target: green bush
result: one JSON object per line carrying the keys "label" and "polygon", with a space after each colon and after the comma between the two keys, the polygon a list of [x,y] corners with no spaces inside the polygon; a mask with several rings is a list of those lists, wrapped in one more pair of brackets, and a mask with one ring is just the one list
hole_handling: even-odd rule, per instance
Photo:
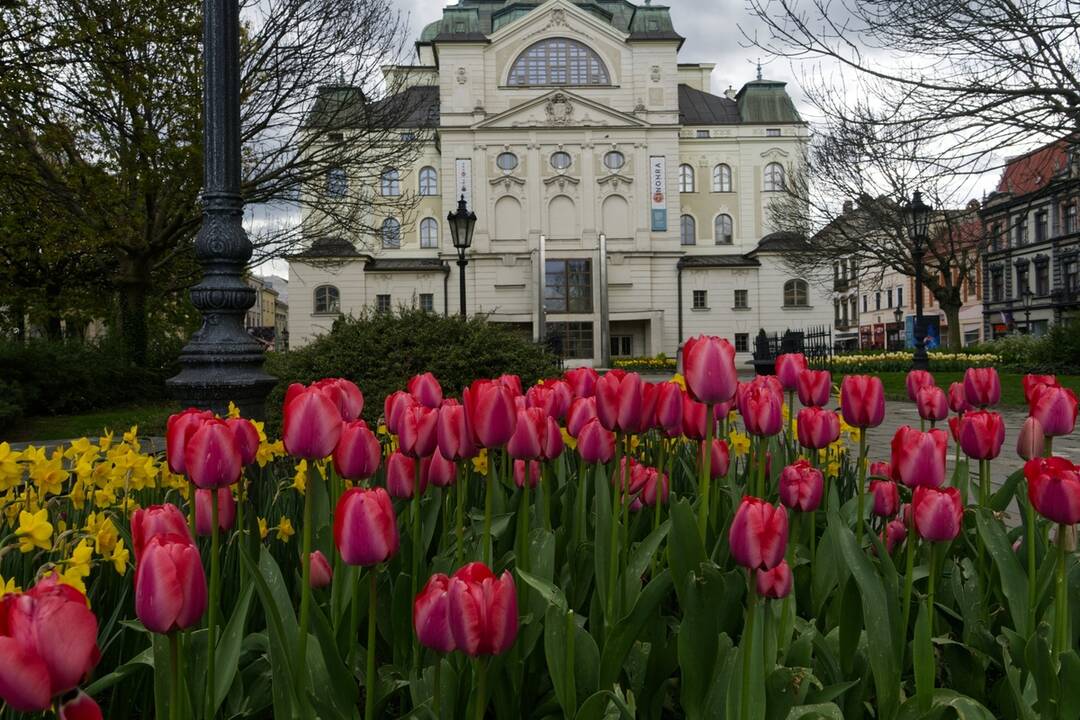
{"label": "green bush", "polygon": [[1016,372],[1033,373],[1075,374],[1080,372],[1080,334],[1076,325],[1061,323],[1050,325],[1048,333],[1039,337],[1017,334],[1004,337],[976,346],[981,351],[995,353],[1001,357],[1001,365]]}
{"label": "green bush", "polygon": [[393,391],[404,388],[408,379],[415,374],[427,371],[434,373],[447,395],[457,395],[471,380],[508,373],[520,375],[525,386],[558,373],[558,360],[549,351],[502,324],[475,317],[464,321],[456,316],[447,317],[419,310],[402,308],[392,313],[369,313],[336,321],[331,332],[298,349],[267,355],[267,370],[280,380],[267,401],[267,417],[272,428],[278,425],[285,389],[293,382],[308,383],[325,377],[344,377],[356,382],[365,395],[364,418],[373,423],[382,412],[383,399]]}

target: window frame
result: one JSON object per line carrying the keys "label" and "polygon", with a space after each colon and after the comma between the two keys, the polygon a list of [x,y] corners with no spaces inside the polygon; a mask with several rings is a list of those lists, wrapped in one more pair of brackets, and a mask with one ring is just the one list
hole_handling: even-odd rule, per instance
{"label": "window frame", "polygon": [[750,344],[749,333],[734,333],[734,347],[736,353],[745,353],[750,352]]}
{"label": "window frame", "polygon": [[783,192],[786,188],[786,171],[783,165],[778,162],[774,161],[766,164],[763,173],[763,192]]}
{"label": "window frame", "polygon": [[[626,163],[626,157],[620,150],[609,150],[603,155],[602,162],[606,169],[611,172],[616,172],[622,169]],[[620,158],[618,165],[613,167],[608,161],[609,158],[616,156]]]}
{"label": "window frame", "polygon": [[[680,245],[685,247],[696,246],[696,220],[691,214],[684,214],[680,216]],[[689,236],[690,242],[687,242],[687,226],[689,226]]]}
{"label": "window frame", "polygon": [[[401,249],[401,223],[395,217],[386,217],[381,225],[380,232],[380,236],[383,249]],[[393,228],[394,237],[396,237],[396,244],[388,241],[389,236],[387,231]]]}
{"label": "window frame", "polygon": [[[594,305],[593,298],[594,289],[592,259],[588,258],[547,258],[545,264],[544,312],[550,314],[592,314]],[[586,283],[571,282],[572,276],[588,278]],[[562,264],[562,272],[557,272],[550,268],[554,264]],[[560,284],[553,284],[552,279],[560,276],[564,279]],[[576,288],[580,291],[577,296],[572,295],[572,288]],[[548,295],[551,290],[562,291],[556,295]],[[572,300],[580,302],[575,306]],[[579,266],[573,269],[571,264]],[[579,304],[584,299],[586,304]],[[555,304],[561,302],[561,307]]]}
{"label": "window frame", "polygon": [[[520,164],[520,160],[516,154],[510,151],[503,151],[498,153],[495,160],[497,168],[504,173],[512,173]],[[500,161],[503,158],[513,158],[513,165],[510,167],[503,167]]]}
{"label": "window frame", "polygon": [[[313,293],[313,315],[336,315],[340,314],[340,291],[337,286],[330,284],[323,284],[314,288]],[[320,293],[324,296],[320,302]],[[323,305],[322,309],[320,309],[320,304]]]}
{"label": "window frame", "polygon": [[401,194],[401,175],[399,169],[392,167],[386,167],[380,175],[380,195],[384,197],[399,197]]}
{"label": "window frame", "polygon": [[[432,217],[426,217],[420,220],[418,229],[419,241],[419,247],[426,249],[437,249],[439,246],[439,240],[438,221]],[[432,232],[429,237],[425,237],[425,228],[433,228]]]}
{"label": "window frame", "polygon": [[347,195],[348,189],[348,176],[346,170],[342,167],[336,166],[327,169],[325,180],[325,194],[329,197],[343,197]]}
{"label": "window frame", "polygon": [[679,166],[678,187],[680,193],[692,193],[696,192],[696,181],[695,172],[693,166],[687,163],[681,163]]}
{"label": "window frame", "polygon": [[714,166],[713,172],[712,191],[715,192],[729,193],[733,191],[733,184],[731,167],[726,163],[719,163]]}
{"label": "window frame", "polygon": [[[799,278],[793,278],[786,280],[783,286],[783,308],[810,307],[809,298],[809,286],[806,280]],[[792,295],[792,301],[789,303],[789,288]],[[802,296],[802,300],[800,303],[800,292]]]}
{"label": "window frame", "polygon": [[[549,155],[549,163],[552,168],[559,172],[564,172],[573,166],[573,158],[571,154],[563,150],[557,150]],[[566,157],[566,164],[562,166],[557,165],[555,161],[556,157]]]}
{"label": "window frame", "polygon": [[[592,320],[575,320],[558,321],[546,323],[546,337],[551,338],[558,337],[562,339],[562,348],[561,357],[569,359],[593,359],[596,339]],[[582,332],[587,327],[587,340]]]}
{"label": "window frame", "polygon": [[708,291],[704,289],[694,289],[692,292],[692,310],[709,310],[708,299]]}
{"label": "window frame", "polygon": [[391,295],[387,293],[380,293],[375,295],[375,312],[382,313],[390,312],[392,308],[392,302]]}
{"label": "window frame", "polygon": [[564,37],[548,37],[533,43],[519,53],[511,64],[506,77],[507,87],[575,86],[580,87],[599,87],[612,85],[611,73],[603,59],[593,48],[575,39]]}
{"label": "window frame", "polygon": [[[726,213],[720,213],[714,219],[714,243],[717,245],[733,245],[734,241],[734,229],[732,216]],[[726,236],[726,240],[721,238],[721,232],[718,231],[721,224],[725,224],[726,219],[726,232],[722,234]]]}
{"label": "window frame", "polygon": [[[733,304],[732,309],[739,310],[750,309],[748,289],[742,288],[735,288],[733,291]],[[740,297],[742,301],[740,304]]]}
{"label": "window frame", "polygon": [[423,166],[418,173],[418,191],[421,196],[429,197],[438,196],[438,172],[433,166]]}
{"label": "window frame", "polygon": [[428,312],[434,312],[434,293],[418,293],[418,306],[421,311]]}

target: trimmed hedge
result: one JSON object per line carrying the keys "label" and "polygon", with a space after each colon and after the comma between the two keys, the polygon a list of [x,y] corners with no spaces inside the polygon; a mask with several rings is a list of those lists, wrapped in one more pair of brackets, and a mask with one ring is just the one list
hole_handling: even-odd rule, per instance
{"label": "trimmed hedge", "polygon": [[991,352],[1000,356],[1002,366],[1016,372],[1029,373],[1080,374],[1080,328],[1075,320],[1072,324],[1059,323],[1051,325],[1047,333],[1038,337],[1027,335],[1011,335],[975,346],[974,350],[981,352]]}
{"label": "trimmed hedge", "polygon": [[381,415],[384,397],[396,390],[404,389],[409,378],[418,373],[430,371],[438,378],[446,395],[456,397],[471,380],[508,373],[520,375],[525,387],[540,379],[560,373],[557,356],[501,323],[491,322],[481,315],[464,320],[457,316],[446,317],[416,309],[402,308],[394,312],[368,312],[356,317],[343,317],[335,322],[331,331],[300,349],[267,355],[267,371],[280,379],[267,401],[267,419],[273,429],[279,425],[285,389],[293,382],[308,383],[327,377],[344,377],[357,383],[365,395],[364,418],[371,424]]}

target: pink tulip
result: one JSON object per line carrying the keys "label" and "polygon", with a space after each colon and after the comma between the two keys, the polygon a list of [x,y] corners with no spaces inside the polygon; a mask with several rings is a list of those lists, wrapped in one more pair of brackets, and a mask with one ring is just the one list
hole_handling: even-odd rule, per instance
{"label": "pink tulip", "polygon": [[401,417],[399,424],[399,442],[401,452],[413,458],[425,457],[431,454],[436,448],[438,439],[437,433],[438,411],[424,405],[417,403],[408,408]]}
{"label": "pink tulip", "polygon": [[954,382],[950,384],[947,395],[949,408],[956,413],[962,413],[975,408],[968,402],[965,388],[963,382]]}
{"label": "pink tulip", "polygon": [[1056,523],[1071,525],[1080,522],[1080,470],[1067,459],[1060,457],[1036,458],[1028,461],[1023,468],[1028,485],[1028,497],[1033,507],[1044,517]]}
{"label": "pink tulip", "polygon": [[456,463],[446,458],[436,449],[431,456],[422,459],[422,478],[426,478],[426,482],[437,487],[445,487],[453,485],[456,481]]}
{"label": "pink tulip", "polygon": [[775,362],[775,374],[780,381],[785,391],[793,392],[797,389],[800,372],[809,369],[805,355],[801,353],[786,353],[778,355]]}
{"label": "pink tulip", "polygon": [[362,480],[372,477],[379,467],[382,456],[382,449],[379,440],[363,420],[356,420],[344,424],[333,457],[334,466],[339,476],[351,480]]}
{"label": "pink tulip", "polygon": [[907,527],[904,521],[895,519],[888,522],[883,533],[883,539],[888,553],[892,554],[897,546],[904,541],[907,535]]}
{"label": "pink tulip", "polygon": [[522,397],[524,393],[521,380],[518,375],[510,374],[504,374],[496,378],[495,382],[511,391],[514,397]]}
{"label": "pink tulip", "polygon": [[163,504],[135,510],[131,519],[131,533],[133,550],[137,559],[140,555],[143,549],[152,537],[157,535],[174,534],[185,538],[188,542],[192,542],[189,530],[188,521],[183,512],[176,506],[172,504]]}
{"label": "pink tulip", "polygon": [[1045,437],[1041,424],[1036,417],[1028,417],[1022,426],[1017,443],[1017,454],[1026,461],[1042,456],[1045,448]]}
{"label": "pink tulip", "polygon": [[645,507],[655,507],[658,497],[661,505],[667,504],[670,490],[667,476],[654,468],[646,467],[642,471],[643,481],[630,504],[630,510],[636,512]]}
{"label": "pink tulip", "polygon": [[400,425],[401,419],[408,408],[417,403],[416,399],[410,394],[404,391],[399,390],[387,396],[384,402],[384,421],[390,434],[398,435],[400,431]]}
{"label": "pink tulip", "polygon": [[706,436],[707,406],[692,399],[689,393],[684,393],[683,399],[682,434],[688,438],[702,441]]}
{"label": "pink tulip", "polygon": [[176,474],[185,474],[186,470],[185,459],[185,450],[187,442],[197,429],[207,420],[215,418],[211,411],[201,411],[195,408],[189,408],[182,412],[170,416],[167,421],[166,438],[166,455],[170,471]]}
{"label": "pink tulip", "polygon": [[211,419],[204,422],[187,441],[185,448],[185,462],[187,474],[194,485],[201,488],[216,488],[230,485],[238,481],[242,471],[241,457],[234,434],[226,422],[218,419]]}
{"label": "pink tulip", "polygon": [[915,488],[912,500],[915,529],[923,539],[932,542],[945,542],[953,540],[961,530],[963,509],[959,490],[953,487],[941,489],[935,487],[920,485]]}
{"label": "pink tulip", "polygon": [[921,418],[932,421],[939,421],[948,417],[949,411],[948,402],[944,391],[935,385],[929,385],[918,388],[916,402],[917,410]]}
{"label": "pink tulip", "polygon": [[893,477],[890,463],[885,461],[870,462],[868,471],[870,476],[885,479],[890,479]]}
{"label": "pink tulip", "polygon": [[78,690],[75,696],[60,705],[59,720],[102,720],[103,716],[100,708],[96,702],[82,690]]}
{"label": "pink tulip", "polygon": [[565,448],[565,442],[563,438],[561,429],[557,421],[552,416],[547,416],[543,435],[541,441],[541,449],[540,458],[546,460],[552,460],[561,455]]}
{"label": "pink tulip", "polygon": [[467,423],[467,416],[465,408],[456,401],[448,399],[443,402],[438,412],[437,429],[437,443],[439,451],[446,458],[457,461],[471,458],[476,456],[478,451],[475,445],[472,432]]}
{"label": "pink tulip", "polygon": [[482,447],[495,448],[504,446],[515,432],[517,415],[513,392],[500,382],[489,380],[477,380],[464,390],[463,403],[466,409],[467,421],[474,434],[474,437]]}
{"label": "pink tulip", "polygon": [[260,439],[258,431],[255,426],[250,420],[243,418],[227,418],[226,422],[233,432],[236,445],[241,457],[241,463],[245,466],[250,465],[255,462],[260,444]]}
{"label": "pink tulip", "polygon": [[967,400],[969,404],[975,407],[984,407],[996,405],[1000,401],[1001,389],[1000,380],[997,370],[991,366],[983,368],[968,368],[965,372],[963,383]]}
{"label": "pink tulip", "polygon": [[806,407],[799,411],[797,418],[797,432],[799,444],[804,447],[815,450],[827,447],[839,438],[840,430],[839,419],[835,412],[817,407]]}
{"label": "pink tulip", "polygon": [[286,450],[289,454],[310,460],[322,459],[330,455],[337,444],[342,429],[342,417],[338,406],[329,393],[313,385],[308,388],[295,384],[289,387],[284,412],[282,439]]}
{"label": "pink tulip", "polygon": [[615,438],[613,433],[602,426],[598,418],[593,418],[586,423],[579,433],[577,439],[577,451],[585,461],[592,464],[609,462],[613,458]]}
{"label": "pink tulip", "polygon": [[883,422],[885,410],[884,389],[879,377],[865,375],[849,375],[844,377],[841,386],[841,411],[846,422],[850,425],[863,429],[876,427]]}
{"label": "pink tulip", "polygon": [[[388,458],[386,476],[387,491],[391,497],[408,499],[412,498],[415,478],[416,460],[399,451],[391,454]],[[420,488],[420,495],[425,492],[427,484],[427,477],[421,471]]]}
{"label": "pink tulip", "polygon": [[[382,488],[365,488],[353,487],[344,492],[335,507],[333,529],[334,541],[343,561],[349,565],[370,567],[386,561],[397,553],[399,546],[399,537],[396,519],[389,494]],[[413,459],[400,456],[411,465]]]}
{"label": "pink tulip", "polygon": [[449,592],[450,578],[443,573],[436,573],[430,577],[422,590],[415,598],[413,604],[413,626],[419,642],[424,646],[439,653],[445,654],[455,651],[456,645],[450,626],[449,609]]}
{"label": "pink tulip", "polygon": [[893,517],[898,512],[900,501],[897,483],[887,480],[871,480],[869,490],[873,498],[872,514],[882,517]]}
{"label": "pink tulip", "polygon": [[596,404],[598,418],[608,430],[635,433],[641,428],[643,415],[644,393],[641,379],[639,373],[627,373],[621,376],[610,371],[602,376],[596,383]]}
{"label": "pink tulip", "polygon": [[809,461],[801,459],[782,469],[779,479],[779,496],[782,503],[790,509],[805,512],[814,512],[819,506],[822,498],[824,485],[822,473],[811,465]]}
{"label": "pink tulip", "polygon": [[226,532],[232,529],[236,515],[236,503],[230,488],[226,486],[214,490],[198,488],[195,492],[196,516],[196,532],[199,536],[208,537],[212,534],[212,520],[211,493],[216,492],[218,497],[219,513],[218,517],[220,530]]}
{"label": "pink tulip", "polygon": [[783,506],[774,506],[762,499],[745,495],[736,512],[729,531],[729,544],[732,556],[736,563],[750,569],[769,570],[783,561],[788,539],[788,526],[787,513]]}
{"label": "pink tulip", "polygon": [[949,417],[947,422],[951,436],[955,444],[959,444],[960,440],[960,429],[963,415],[956,415]]}
{"label": "pink tulip", "polygon": [[805,406],[823,407],[829,403],[832,387],[831,373],[826,370],[814,370],[807,369],[799,371],[796,387],[800,402]]}
{"label": "pink tulip", "polygon": [[[312,383],[309,389],[316,389],[327,395],[337,408],[342,421],[347,422],[357,419],[362,412],[364,401],[363,395],[359,389],[353,382],[343,378],[327,378]],[[285,401],[286,407],[292,399],[303,391],[303,385],[294,384],[288,388]]]}
{"label": "pink tulip", "polygon": [[432,409],[439,408],[443,400],[443,392],[441,386],[435,376],[430,371],[413,376],[407,383],[408,392],[421,404]]}
{"label": "pink tulip", "polygon": [[513,578],[508,571],[496,578],[489,568],[481,563],[475,562],[462,567],[451,577],[448,590],[448,600],[450,624],[456,647],[472,657],[483,655],[500,655],[512,647],[516,638],[518,629],[518,615],[517,596]]}
{"label": "pink tulip", "polygon": [[1077,396],[1071,389],[1041,384],[1033,387],[1029,404],[1030,416],[1037,418],[1041,424],[1045,437],[1054,437],[1072,434],[1076,423],[1078,408]]}
{"label": "pink tulip", "polygon": [[597,371],[590,367],[580,367],[565,371],[563,377],[565,381],[569,384],[575,397],[580,398],[592,397],[595,392],[595,385],[599,377]]}
{"label": "pink tulip", "polygon": [[513,459],[535,459],[541,456],[541,444],[549,418],[542,408],[533,407],[518,410],[517,415],[516,429],[507,444],[507,452]]}
{"label": "pink tulip", "polygon": [[329,561],[321,551],[315,550],[310,555],[310,586],[315,589],[320,589],[328,586],[332,583],[333,572]]}
{"label": "pink tulip", "polygon": [[918,390],[923,387],[935,385],[935,381],[930,371],[914,369],[909,371],[905,379],[905,383],[908,399],[913,402],[917,402]]}
{"label": "pink tulip", "polygon": [[920,486],[939,487],[944,483],[947,445],[947,438],[943,430],[937,429],[921,432],[908,426],[902,426],[896,432],[891,443],[892,453],[891,467],[895,478],[907,486],[912,488]]}
{"label": "pink tulip", "polygon": [[537,407],[541,409],[548,415],[558,420],[565,416],[574,398],[570,386],[563,380],[548,380],[530,387],[525,396],[527,407]]}
{"label": "pink tulip", "polygon": [[589,397],[579,397],[574,400],[571,405],[567,415],[567,431],[571,436],[576,438],[584,426],[589,420],[597,418],[596,405],[596,398],[591,396]]}
{"label": "pink tulip", "polygon": [[1053,387],[1061,387],[1055,375],[1039,374],[1025,374],[1022,379],[1022,384],[1025,398],[1025,402],[1031,404],[1033,391],[1041,385],[1047,385]]}
{"label": "pink tulip", "polygon": [[1005,436],[1005,426],[1001,414],[985,410],[966,412],[962,418],[959,430],[959,442],[965,454],[974,459],[991,460],[999,455]]}
{"label": "pink tulip", "polygon": [[540,464],[535,460],[514,459],[513,471],[514,481],[518,488],[524,487],[526,466],[528,467],[528,480],[530,488],[535,488],[539,482],[540,476]]}
{"label": "pink tulip", "polygon": [[[710,477],[713,479],[721,478],[727,475],[730,465],[730,450],[728,444],[725,440],[714,438],[711,448],[710,473]],[[704,441],[699,445],[698,456],[698,460],[699,466],[703,459]]]}
{"label": "pink tulip", "polygon": [[683,347],[683,369],[688,391],[695,401],[705,403],[717,403],[729,400],[734,394],[737,382],[737,374],[734,361],[735,353],[733,346],[725,339],[714,336],[700,336],[685,340]]}
{"label": "pink tulip", "polygon": [[755,573],[756,590],[759,596],[771,599],[782,599],[790,595],[793,585],[793,575],[789,566],[786,561],[782,561],[770,570],[760,570]]}
{"label": "pink tulip", "polygon": [[740,402],[739,409],[749,434],[762,437],[767,437],[779,433],[783,426],[783,403],[782,394],[769,382],[756,377],[749,385]]}
{"label": "pink tulip", "polygon": [[683,390],[677,383],[669,381],[660,383],[656,387],[656,400],[654,424],[665,431],[667,435],[671,436],[681,434],[683,414]]}
{"label": "pink tulip", "polygon": [[196,546],[185,537],[173,534],[164,534],[151,537],[137,561],[135,577],[135,607],[138,618],[149,631],[162,634],[189,628],[199,623],[207,607],[207,586],[199,552]]}

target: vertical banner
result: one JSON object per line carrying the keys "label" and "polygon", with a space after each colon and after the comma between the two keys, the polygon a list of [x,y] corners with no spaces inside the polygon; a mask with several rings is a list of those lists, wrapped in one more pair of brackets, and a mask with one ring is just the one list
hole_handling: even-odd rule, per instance
{"label": "vertical banner", "polygon": [[651,231],[667,231],[666,182],[666,156],[651,156],[649,166],[650,178],[651,214]]}
{"label": "vertical banner", "polygon": [[470,209],[475,209],[473,205],[471,192],[472,188],[471,159],[465,158],[458,158],[455,162],[455,174],[456,180],[455,201],[463,195]]}

